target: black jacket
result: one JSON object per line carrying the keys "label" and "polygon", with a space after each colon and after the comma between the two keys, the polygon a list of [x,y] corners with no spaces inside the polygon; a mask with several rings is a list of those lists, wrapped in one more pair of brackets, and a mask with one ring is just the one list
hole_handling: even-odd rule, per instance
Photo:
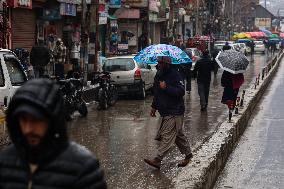
{"label": "black jacket", "polygon": [[[164,73],[158,70],[154,80],[154,97],[152,105],[152,109],[153,108],[157,109],[162,117],[166,116],[175,115],[183,115],[185,110],[184,101],[183,97],[185,93],[185,87],[184,89],[183,79],[181,75],[176,69],[172,68],[165,72]],[[159,84],[160,81],[165,81],[167,86],[166,89],[160,89]]]}
{"label": "black jacket", "polygon": [[[0,151],[0,189],[24,189],[28,188],[28,184],[32,183],[33,189],[51,188],[65,188],[79,188],[83,189],[88,188],[106,188],[103,172],[100,168],[98,160],[86,149],[79,145],[68,141],[66,125],[64,114],[63,98],[58,86],[51,81],[46,79],[35,79],[29,81],[17,90],[10,103],[7,112],[6,119],[8,131],[13,144]],[[30,152],[27,143],[20,130],[19,124],[14,113],[16,108],[23,104],[28,104],[31,106],[36,107],[38,111],[43,112],[49,120],[49,126],[48,131],[41,144],[40,148],[35,155]],[[36,164],[39,168],[32,174],[29,168],[30,163]]]}
{"label": "black jacket", "polygon": [[222,49],[223,51],[228,50],[232,49],[230,48],[232,47],[228,45],[224,45]]}
{"label": "black jacket", "polygon": [[203,56],[201,59],[196,62],[194,69],[194,75],[195,79],[197,76],[197,82],[199,83],[210,84],[211,80],[211,71],[214,70],[214,64],[211,60],[209,56]]}

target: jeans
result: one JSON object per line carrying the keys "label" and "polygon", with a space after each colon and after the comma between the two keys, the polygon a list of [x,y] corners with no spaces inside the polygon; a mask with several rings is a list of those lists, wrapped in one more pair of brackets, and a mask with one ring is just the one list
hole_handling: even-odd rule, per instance
{"label": "jeans", "polygon": [[201,107],[207,107],[208,103],[209,94],[210,84],[211,83],[203,83],[199,82],[198,85],[198,93],[200,97],[200,103]]}

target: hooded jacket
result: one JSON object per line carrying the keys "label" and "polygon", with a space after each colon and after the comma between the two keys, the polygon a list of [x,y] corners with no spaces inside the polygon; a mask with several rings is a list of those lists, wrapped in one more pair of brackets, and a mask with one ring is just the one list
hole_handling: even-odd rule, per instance
{"label": "hooded jacket", "polygon": [[[154,92],[154,96],[152,104],[152,108],[157,109],[160,114],[162,117],[169,116],[174,116],[183,115],[185,110],[184,101],[183,97],[185,93],[185,87],[184,89],[183,79],[181,75],[177,70],[172,67],[166,71],[158,70],[154,79],[154,87],[153,85]],[[160,80],[161,81],[165,81],[166,85],[166,89],[161,89],[159,85]]]}
{"label": "hooded jacket", "polygon": [[[98,160],[85,148],[75,143],[68,140],[64,110],[63,99],[58,85],[47,79],[37,79],[29,81],[17,90],[10,103],[7,111],[6,120],[8,130],[12,144],[0,151],[0,189],[27,189],[31,184],[33,189],[47,188],[51,189],[68,188],[106,188],[103,172],[100,168]],[[18,121],[14,114],[15,111],[19,106],[27,104],[34,107],[44,114],[49,121],[48,130],[40,146],[40,150],[34,155],[30,155],[24,136],[22,135]],[[29,167],[30,163],[37,164],[37,170],[32,174]]]}

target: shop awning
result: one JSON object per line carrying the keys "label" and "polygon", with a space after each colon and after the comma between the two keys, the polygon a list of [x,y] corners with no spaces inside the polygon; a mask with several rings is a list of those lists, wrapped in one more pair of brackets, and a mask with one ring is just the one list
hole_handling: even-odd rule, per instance
{"label": "shop awning", "polygon": [[140,17],[140,9],[132,9],[120,8],[122,9],[118,9],[114,14],[114,16],[115,16],[119,19],[139,19]]}
{"label": "shop awning", "polygon": [[108,18],[111,20],[116,20],[118,18],[116,16],[112,15],[108,15]]}

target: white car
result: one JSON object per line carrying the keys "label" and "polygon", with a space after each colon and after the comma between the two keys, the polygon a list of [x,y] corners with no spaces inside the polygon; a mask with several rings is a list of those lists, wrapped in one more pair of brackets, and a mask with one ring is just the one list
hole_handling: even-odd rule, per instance
{"label": "white car", "polygon": [[27,81],[27,76],[23,68],[15,54],[13,53],[9,50],[5,49],[1,49],[0,52],[0,61],[1,59],[0,66],[0,106],[7,106],[10,100],[17,89],[23,84]]}
{"label": "white car", "polygon": [[243,43],[235,43],[238,47],[239,50],[238,51],[245,55],[247,55],[247,46]]}
{"label": "white car", "polygon": [[152,89],[154,81],[154,77],[156,73],[156,69],[154,69],[149,65],[145,63],[138,63],[134,60],[134,56],[119,56],[115,57],[107,58],[103,66],[103,71],[110,72],[111,74],[111,78],[116,86],[119,94],[136,94],[139,98],[144,99],[146,96],[146,91]]}
{"label": "white car", "polygon": [[264,54],[265,54],[265,46],[263,42],[264,41],[255,41],[254,44],[255,42],[255,46],[254,51],[256,52],[260,52]]}

